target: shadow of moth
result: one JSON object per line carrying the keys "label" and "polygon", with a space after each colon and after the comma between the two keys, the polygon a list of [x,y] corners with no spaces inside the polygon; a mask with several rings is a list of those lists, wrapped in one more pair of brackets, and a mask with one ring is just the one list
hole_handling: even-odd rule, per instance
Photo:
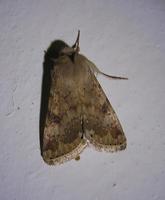
{"label": "shadow of moth", "polygon": [[126,138],[120,123],[110,103],[96,78],[95,73],[99,73],[114,79],[127,79],[127,78],[112,76],[105,74],[98,69],[95,64],[79,53],[79,38],[80,32],[79,30],[75,44],[71,47],[61,40],[56,40],[53,42],[45,53],[44,61],[43,65],[44,69],[42,85],[42,91],[40,115],[40,142],[41,154],[45,162],[50,165],[63,163],[68,160],[74,159],[79,160],[79,155],[87,145],[91,145],[97,150],[104,150],[109,152],[113,152],[118,150],[122,150],[126,148]]}

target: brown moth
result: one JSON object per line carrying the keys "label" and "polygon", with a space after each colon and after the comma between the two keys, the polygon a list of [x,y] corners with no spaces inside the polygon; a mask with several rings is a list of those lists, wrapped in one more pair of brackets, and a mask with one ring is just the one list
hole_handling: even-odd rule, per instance
{"label": "brown moth", "polygon": [[89,60],[86,57],[79,53],[79,40],[80,30],[79,32],[75,44],[71,47],[61,40],[55,40],[45,53],[41,103],[40,118],[40,140],[41,154],[45,162],[49,164],[58,164],[68,160],[74,159],[79,160],[79,155],[88,144],[90,144],[98,150],[104,150],[109,152],[113,152],[118,150],[122,150],[126,148],[126,138],[120,123],[110,103],[95,76],[95,73],[100,73],[110,78],[121,79],[127,79],[127,78],[111,76],[103,73]]}

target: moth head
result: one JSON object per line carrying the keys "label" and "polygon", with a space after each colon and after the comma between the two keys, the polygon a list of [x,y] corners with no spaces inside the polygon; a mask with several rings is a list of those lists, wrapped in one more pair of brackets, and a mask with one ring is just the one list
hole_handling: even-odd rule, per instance
{"label": "moth head", "polygon": [[79,30],[78,35],[76,41],[71,47],[63,41],[61,40],[56,40],[52,42],[45,53],[44,59],[46,63],[49,62],[50,62],[50,65],[53,65],[56,60],[61,56],[66,55],[70,57],[73,62],[74,60],[75,54],[79,52],[80,48],[79,50],[79,40],[80,32]]}
{"label": "moth head", "polygon": [[61,40],[55,40],[55,41],[51,43],[50,47],[48,48],[47,52],[49,55],[49,57],[51,57],[55,59],[57,59],[61,53],[63,49],[67,48],[68,47],[70,46],[63,41]]}

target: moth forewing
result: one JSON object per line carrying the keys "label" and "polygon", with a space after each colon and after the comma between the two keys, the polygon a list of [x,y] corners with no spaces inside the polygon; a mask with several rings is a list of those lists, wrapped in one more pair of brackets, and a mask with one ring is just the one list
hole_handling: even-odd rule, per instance
{"label": "moth forewing", "polygon": [[[110,103],[102,89],[94,74],[93,65],[87,58],[79,53],[78,36],[77,43],[70,47],[62,41],[54,41],[52,49],[50,46],[46,54],[51,55],[51,59],[48,55],[44,57],[51,61],[50,63],[45,60],[45,62],[50,64],[49,69],[50,85],[49,90],[46,94],[48,95],[47,100],[44,105],[44,100],[42,100],[40,120],[40,135],[41,153],[46,163],[51,164],[63,163],[65,161],[78,158],[80,154],[87,145],[87,141],[98,150],[112,151],[123,150],[126,146],[126,138],[119,121]],[[53,62],[54,59],[57,62]],[[47,69],[45,64],[45,69]],[[44,81],[44,74],[43,79]]]}
{"label": "moth forewing", "polygon": [[110,103],[102,89],[99,83],[94,75],[92,70],[90,70],[87,74],[88,79],[84,84],[85,92],[85,96],[83,104],[83,115],[85,135],[88,140],[89,140],[91,144],[93,144],[95,148],[101,150],[103,149],[107,151],[114,151],[124,149],[126,146],[126,139],[120,123]]}

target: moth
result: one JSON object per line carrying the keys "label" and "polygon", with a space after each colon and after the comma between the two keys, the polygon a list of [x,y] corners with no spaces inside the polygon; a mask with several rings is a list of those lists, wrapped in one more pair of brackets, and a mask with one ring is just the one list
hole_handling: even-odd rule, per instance
{"label": "moth", "polygon": [[83,151],[85,147],[90,145],[99,151],[104,150],[109,152],[113,152],[118,150],[122,150],[126,148],[126,138],[120,123],[108,99],[96,78],[95,74],[99,73],[107,77],[114,79],[127,79],[127,78],[108,75],[100,71],[93,62],[80,53],[79,42],[80,32],[79,30],[76,42],[71,47],[61,40],[55,40],[50,46],[45,53],[44,62],[43,67],[44,67],[42,87],[41,105],[40,112],[40,140],[41,154],[45,162],[50,165],[59,164],[72,159],[79,160],[79,154]]}

